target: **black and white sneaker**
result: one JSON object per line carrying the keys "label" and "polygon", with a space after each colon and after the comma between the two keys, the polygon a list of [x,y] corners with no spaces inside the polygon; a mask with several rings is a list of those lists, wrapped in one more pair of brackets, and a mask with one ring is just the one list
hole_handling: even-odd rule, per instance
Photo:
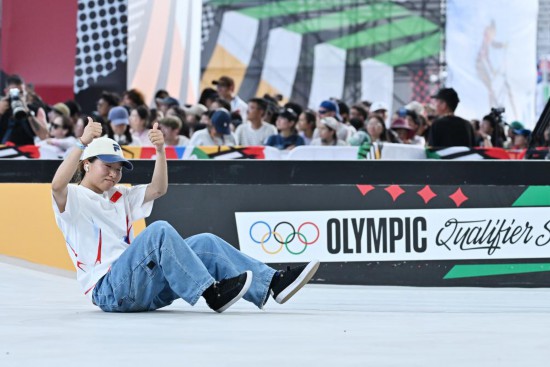
{"label": "black and white sneaker", "polygon": [[305,265],[293,268],[287,267],[287,270],[279,271],[275,274],[271,283],[271,294],[277,303],[281,304],[285,303],[289,299],[306,284],[307,284],[317,271],[320,263],[317,259]]}
{"label": "black and white sneaker", "polygon": [[223,312],[232,305],[242,298],[251,285],[253,275],[251,271],[247,271],[235,277],[226,279],[216,282],[202,293],[204,298],[205,298],[206,302],[210,308],[219,313]]}

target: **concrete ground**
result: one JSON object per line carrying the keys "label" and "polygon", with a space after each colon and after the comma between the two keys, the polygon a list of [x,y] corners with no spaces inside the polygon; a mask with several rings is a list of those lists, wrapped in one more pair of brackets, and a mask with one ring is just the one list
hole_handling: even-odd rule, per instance
{"label": "concrete ground", "polygon": [[242,300],[221,315],[211,312],[203,301],[193,308],[182,301],[157,312],[130,314],[109,314],[101,311],[90,303],[80,290],[73,273],[48,269],[6,257],[0,257],[0,367],[31,366],[78,366],[255,366],[387,366],[547,366],[550,362],[550,289],[431,288],[309,285],[283,306],[270,300],[263,311]]}

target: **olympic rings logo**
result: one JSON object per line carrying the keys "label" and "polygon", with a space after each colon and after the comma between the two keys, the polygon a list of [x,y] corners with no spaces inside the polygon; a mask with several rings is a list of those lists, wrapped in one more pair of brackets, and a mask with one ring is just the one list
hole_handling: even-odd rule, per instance
{"label": "olympic rings logo", "polygon": [[[320,232],[318,226],[312,222],[304,222],[296,229],[291,223],[284,221],[280,222],[272,229],[270,225],[264,221],[256,221],[251,226],[249,232],[250,237],[253,242],[260,244],[262,248],[267,254],[274,255],[280,252],[284,247],[290,254],[299,255],[306,251],[307,247],[317,242],[320,236]],[[274,250],[270,250],[265,246],[272,238],[280,245]],[[304,247],[299,250],[291,249],[290,245],[293,245],[298,242],[293,242],[296,238]],[[310,238],[306,237],[307,234]]]}

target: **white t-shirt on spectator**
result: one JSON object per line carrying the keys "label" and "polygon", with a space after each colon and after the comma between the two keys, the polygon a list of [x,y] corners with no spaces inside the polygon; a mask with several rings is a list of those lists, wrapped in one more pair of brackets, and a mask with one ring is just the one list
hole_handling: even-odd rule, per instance
{"label": "white t-shirt on spectator", "polygon": [[131,244],[134,238],[133,229],[133,222],[149,216],[153,206],[153,201],[143,204],[147,185],[140,185],[129,188],[124,186],[116,186],[103,194],[99,194],[81,185],[69,184],[65,212],[61,213],[52,195],[54,213],[57,224],[63,233],[68,251],[77,273],[77,280],[80,284],[85,295],[92,299],[92,290],[96,284],[110,269],[111,265]]}
{"label": "white t-shirt on spectator", "polygon": [[236,145],[235,140],[232,134],[224,135],[222,140],[221,138],[217,138],[213,139],[210,134],[208,128],[195,132],[192,136],[189,145],[196,146],[232,146]]}
{"label": "white t-shirt on spectator", "polygon": [[346,142],[339,139],[338,138],[335,144],[327,145],[323,144],[321,138],[316,138],[312,140],[310,145],[313,146],[346,146],[348,145]]}
{"label": "white t-shirt on spectator", "polygon": [[183,135],[179,135],[178,138],[178,143],[174,146],[186,146],[190,144],[190,139]]}
{"label": "white t-shirt on spectator", "polygon": [[247,114],[248,104],[237,95],[231,100],[230,104],[231,106],[231,112],[239,112],[240,115],[243,120],[246,118]]}
{"label": "white t-shirt on spectator", "polygon": [[269,136],[277,134],[277,130],[275,126],[264,121],[263,120],[259,129],[255,129],[250,121],[248,121],[238,126],[235,132],[235,138],[237,145],[246,146],[252,146],[265,145],[265,141]]}
{"label": "white t-shirt on spectator", "polygon": [[314,139],[313,136],[311,138],[307,137],[303,131],[299,131],[298,134],[304,139],[305,145],[311,145],[311,143],[313,140]]}

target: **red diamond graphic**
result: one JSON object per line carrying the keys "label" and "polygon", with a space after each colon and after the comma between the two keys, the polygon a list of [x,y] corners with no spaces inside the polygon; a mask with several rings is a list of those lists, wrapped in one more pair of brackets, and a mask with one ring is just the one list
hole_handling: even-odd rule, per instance
{"label": "red diamond graphic", "polygon": [[418,195],[424,200],[425,204],[426,204],[435,197],[437,196],[431,189],[429,185],[426,185],[424,188],[417,192]]}
{"label": "red diamond graphic", "polygon": [[448,197],[452,199],[450,200],[453,200],[457,207],[460,207],[462,203],[468,200],[469,198],[462,193],[461,188],[458,188],[453,194]]}
{"label": "red diamond graphic", "polygon": [[356,185],[359,190],[364,197],[368,192],[374,190],[374,186],[370,185]]}
{"label": "red diamond graphic", "polygon": [[397,198],[405,192],[400,186],[396,185],[391,185],[385,189],[392,197],[394,202],[395,202]]}

